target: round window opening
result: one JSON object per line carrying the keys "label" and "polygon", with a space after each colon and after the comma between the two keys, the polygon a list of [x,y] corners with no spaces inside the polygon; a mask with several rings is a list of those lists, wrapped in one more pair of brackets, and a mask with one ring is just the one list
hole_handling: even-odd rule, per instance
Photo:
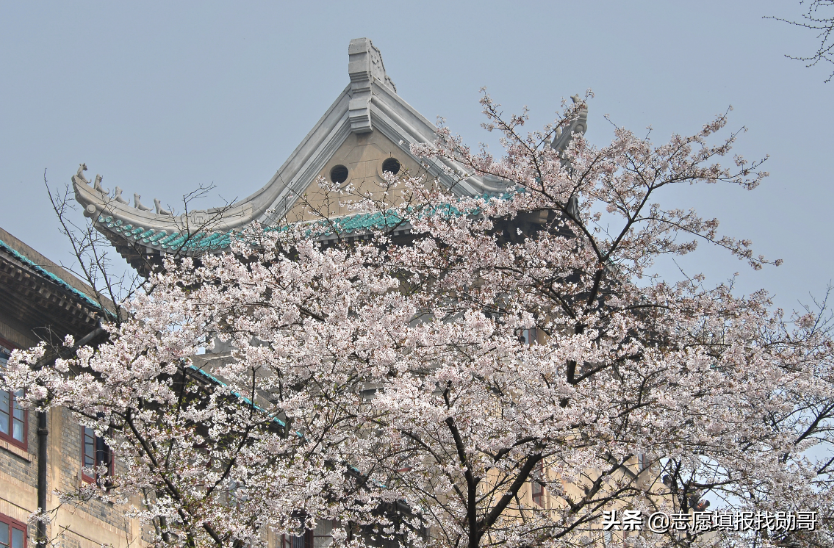
{"label": "round window opening", "polygon": [[399,161],[395,158],[388,158],[383,162],[382,167],[382,172],[389,172],[395,175],[400,171],[401,165]]}
{"label": "round window opening", "polygon": [[348,177],[348,170],[346,166],[340,165],[336,165],[331,169],[330,174],[330,178],[332,182],[336,184],[340,184],[346,181]]}

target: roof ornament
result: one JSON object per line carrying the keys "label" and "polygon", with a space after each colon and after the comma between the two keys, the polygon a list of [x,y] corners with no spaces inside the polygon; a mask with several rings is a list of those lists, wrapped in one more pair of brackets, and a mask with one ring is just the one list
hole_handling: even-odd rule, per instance
{"label": "roof ornament", "polygon": [[380,50],[373,45],[370,39],[366,38],[352,39],[349,45],[349,61],[348,70],[351,82],[350,87],[350,98],[348,114],[353,133],[366,133],[372,131],[370,111],[370,103],[372,95],[372,84],[376,83],[387,88],[396,93],[396,88],[390,77],[386,74]]}
{"label": "roof ornament", "polygon": [[[552,149],[559,153],[563,167],[564,166],[571,169],[569,160],[564,156],[564,152],[569,144],[574,134],[584,135],[587,129],[587,116],[588,112],[587,105],[578,94],[571,97],[571,99],[578,108],[577,115],[568,125],[564,130],[561,126],[557,128],[551,145]],[[566,213],[575,220],[579,219],[580,214],[578,198],[577,194],[572,194],[569,198],[566,207]]]}
{"label": "roof ornament", "polygon": [[151,211],[151,208],[148,207],[143,205],[140,200],[141,196],[139,194],[135,193],[134,194],[134,202],[135,208],[140,210],[143,211]]}
{"label": "roof ornament", "polygon": [[155,208],[157,214],[164,215],[173,216],[173,213],[169,210],[164,209],[161,204],[160,200],[156,198],[154,198],[154,202]]}
{"label": "roof ornament", "polygon": [[109,196],[109,189],[105,189],[101,187],[101,182],[103,178],[101,175],[97,174],[95,178],[94,185],[94,189],[100,193],[104,196]]}
{"label": "roof ornament", "polygon": [[122,193],[123,191],[120,187],[116,186],[114,192],[114,200],[119,203],[127,205],[130,203],[122,197]]}
{"label": "roof ornament", "polygon": [[[71,179],[74,184],[84,184],[88,186],[92,183],[84,177],[84,171],[87,171],[86,163],[81,163],[75,175]],[[109,192],[109,189],[105,189],[101,187],[102,176],[97,174],[93,184],[93,189],[98,192],[103,196],[108,196]]]}
{"label": "roof ornament", "polygon": [[83,172],[87,170],[87,167],[85,163],[80,163],[76,174],[72,178],[73,183],[79,182],[77,183],[83,183],[89,185],[90,183],[85,177]]}
{"label": "roof ornament", "polygon": [[561,154],[567,147],[574,133],[584,135],[587,129],[587,117],[588,113],[587,104],[577,95],[573,95],[571,99],[575,105],[579,107],[576,118],[571,121],[566,128],[557,127],[551,146],[553,149]]}

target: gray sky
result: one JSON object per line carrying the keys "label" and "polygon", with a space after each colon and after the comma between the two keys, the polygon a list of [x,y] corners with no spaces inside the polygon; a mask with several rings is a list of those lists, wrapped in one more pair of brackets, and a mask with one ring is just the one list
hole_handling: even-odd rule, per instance
{"label": "gray sky", "polygon": [[765,15],[800,17],[798,0],[718,1],[446,2],[278,2],[0,3],[0,182],[4,204],[0,225],[55,261],[71,261],[49,206],[43,184],[44,168],[51,185],[67,184],[81,162],[87,162],[90,176],[101,173],[105,188],[122,187],[128,197],[137,191],[148,205],[154,197],[177,207],[183,194],[202,184],[216,184],[215,194],[198,207],[210,207],[223,199],[243,198],[264,185],[347,84],[347,47],[351,38],[367,36],[374,41],[401,96],[431,120],[441,115],[471,146],[485,140],[497,152],[496,138],[480,129],[479,90],[483,85],[508,113],[531,107],[531,130],[551,121],[561,99],[591,87],[597,96],[590,103],[588,139],[601,147],[611,139],[612,127],[602,116],[639,133],[651,124],[655,142],[665,141],[673,132],[692,133],[732,104],[730,128],[748,127],[735,150],[750,159],[770,154],[765,167],[772,175],[753,193],[734,188],[700,187],[678,191],[670,202],[721,219],[724,233],[753,240],[755,252],[786,260],[783,266],[755,272],[724,253],[702,249],[682,263],[690,274],[701,270],[715,283],[741,272],[737,286],[745,293],[763,287],[775,292],[777,305],[792,308],[811,293],[821,295],[834,275],[831,241],[832,176],[829,168],[834,120],[834,83],[823,84],[830,67],[807,68],[783,54],[811,54],[817,45],[813,33],[761,18]]}

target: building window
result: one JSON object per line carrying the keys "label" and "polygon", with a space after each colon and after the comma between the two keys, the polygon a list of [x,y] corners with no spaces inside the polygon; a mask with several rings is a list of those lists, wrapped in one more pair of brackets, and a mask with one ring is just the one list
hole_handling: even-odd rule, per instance
{"label": "building window", "polygon": [[335,521],[331,520],[319,520],[314,530],[306,530],[303,535],[297,536],[282,535],[282,539],[281,548],[325,548],[331,545],[332,541],[332,531]]}
{"label": "building window", "polygon": [[[22,395],[21,391],[15,392],[11,392],[4,390],[0,390],[0,439],[7,441],[16,446],[26,450],[27,442],[27,426],[28,412],[21,407],[18,400]],[[4,346],[0,345],[0,370],[4,369],[12,350]]]}
{"label": "building window", "polygon": [[603,534],[603,545],[604,547],[608,547],[613,546],[613,535],[611,531],[604,531]]}
{"label": "building window", "polygon": [[640,453],[642,454],[638,454],[638,473],[643,471],[649,467],[650,463],[649,459],[648,459],[647,455]]}
{"label": "building window", "polygon": [[313,538],[312,533],[314,532],[307,530],[303,535],[295,536],[282,535],[282,548],[313,548]]}
{"label": "building window", "polygon": [[331,169],[330,176],[332,182],[336,184],[340,184],[346,181],[348,177],[349,172],[347,167],[343,165],[336,165]]}
{"label": "building window", "polygon": [[531,328],[522,330],[520,335],[519,340],[522,344],[528,345],[532,345],[537,344],[537,339],[538,335],[537,328]]}
{"label": "building window", "polygon": [[544,478],[543,462],[539,461],[534,469],[533,477],[531,479],[531,493],[533,502],[539,506],[544,506],[544,484],[538,480]]}
{"label": "building window", "polygon": [[399,173],[401,166],[400,162],[396,158],[390,157],[383,161],[382,166],[382,172],[389,172],[395,175]]}
{"label": "building window", "polygon": [[25,548],[26,544],[26,525],[23,523],[0,514],[0,548]]}
{"label": "building window", "polygon": [[[105,442],[103,438],[95,435],[95,430],[91,428],[82,426],[81,428],[82,444],[82,480],[89,483],[97,483],[102,486],[106,486],[109,482],[109,478],[113,476],[114,470],[114,460],[112,452]],[[92,475],[88,475],[89,468],[97,468],[102,466],[106,466],[107,472],[104,477],[96,473]]]}
{"label": "building window", "polygon": [[326,548],[332,544],[332,530],[335,522],[332,520],[318,520],[316,527],[312,532],[313,534],[313,548]]}

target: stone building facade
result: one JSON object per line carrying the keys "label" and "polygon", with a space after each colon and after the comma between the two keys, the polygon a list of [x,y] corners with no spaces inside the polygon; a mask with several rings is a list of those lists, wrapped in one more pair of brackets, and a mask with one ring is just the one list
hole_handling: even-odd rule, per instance
{"label": "stone building facade", "polygon": [[[80,504],[61,504],[55,491],[70,492],[86,481],[96,481],[83,473],[84,465],[101,458],[107,451],[89,430],[85,431],[65,409],[46,413],[45,429],[39,428],[38,412],[23,409],[15,402],[15,394],[0,390],[0,545],[4,548],[23,548],[36,546],[38,538],[36,526],[26,524],[31,514],[39,509],[39,498],[50,513],[51,521],[46,530],[47,539],[53,546],[69,548],[97,548],[105,544],[117,547],[135,543],[141,532],[138,521],[126,519],[121,508],[98,501],[91,501]],[[79,340],[97,328],[102,308],[92,289],[74,276],[4,230],[0,229],[0,368],[5,364],[12,350],[32,347],[42,341],[49,343],[62,340],[69,333]]]}

